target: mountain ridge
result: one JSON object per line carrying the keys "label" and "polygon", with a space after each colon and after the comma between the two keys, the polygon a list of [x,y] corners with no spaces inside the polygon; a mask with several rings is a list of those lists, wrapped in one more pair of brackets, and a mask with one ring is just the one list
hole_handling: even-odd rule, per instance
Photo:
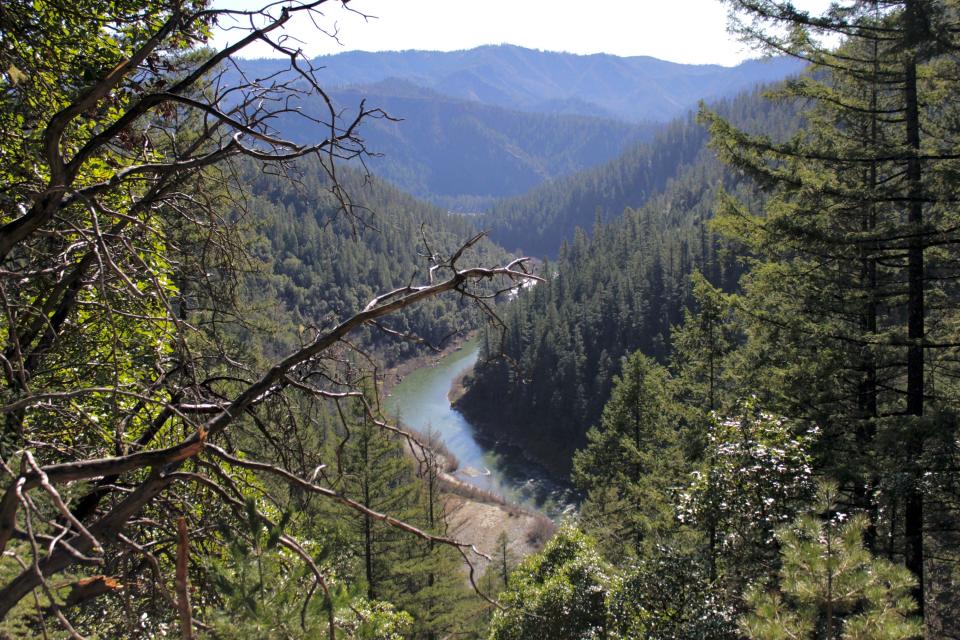
{"label": "mountain ridge", "polygon": [[[372,172],[410,193],[444,207],[460,211],[480,211],[499,198],[520,195],[546,181],[572,174],[615,157],[632,143],[652,137],[655,126],[567,113],[533,113],[454,98],[418,86],[402,78],[389,78],[374,84],[329,90],[328,95],[344,122],[350,122],[362,100],[383,110],[390,118],[369,119],[359,134],[365,146],[373,155],[365,161]],[[273,123],[287,139],[300,143],[310,143],[316,131],[302,128],[303,118],[290,114]],[[303,101],[300,112],[320,118],[328,107],[320,100]]]}
{"label": "mountain ridge", "polygon": [[[455,52],[410,51],[381,53],[351,52],[314,58],[315,78],[327,91],[345,124],[363,99],[402,121],[370,120],[359,134],[370,153],[368,168],[404,190],[449,209],[464,212],[484,212],[502,198],[517,197],[543,184],[611,161],[638,141],[651,140],[656,129],[686,115],[701,100],[721,99],[800,71],[799,63],[780,59],[749,61],[736,67],[676,64],[645,56],[626,58],[605,54],[580,55],[538,51],[510,45],[493,45]],[[265,83],[305,81],[295,74],[279,77],[276,59],[246,60],[240,68],[226,73],[262,79]],[[304,143],[312,141],[316,131],[297,130],[293,116],[271,123],[285,138]],[[318,117],[327,117],[327,104],[316,98],[291,106]]]}
{"label": "mountain ridge", "polygon": [[[713,64],[693,65],[669,62],[648,56],[621,57],[610,54],[577,54],[537,50],[511,45],[486,45],[452,52],[413,50],[386,52],[351,51],[313,58],[320,76],[331,88],[370,84],[391,77],[399,77],[449,96],[526,111],[537,111],[570,99],[582,101],[575,111],[581,115],[604,114],[633,123],[650,121],[665,122],[683,114],[702,99],[709,100],[732,96],[755,85],[778,80],[800,71],[802,64],[795,60],[783,58],[749,60],[731,68]],[[250,68],[271,63],[271,59],[249,60]]]}

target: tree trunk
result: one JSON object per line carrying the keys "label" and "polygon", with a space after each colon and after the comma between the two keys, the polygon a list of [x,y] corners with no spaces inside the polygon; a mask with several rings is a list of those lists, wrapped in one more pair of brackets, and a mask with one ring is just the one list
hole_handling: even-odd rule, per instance
{"label": "tree trunk", "polygon": [[[906,135],[909,155],[907,163],[908,203],[907,219],[910,238],[908,249],[908,305],[907,312],[909,345],[907,356],[907,414],[919,418],[924,415],[924,350],[923,343],[925,335],[924,280],[924,260],[922,167],[918,155],[920,151],[920,129],[917,87],[917,60],[911,52],[905,63],[904,93]],[[921,616],[924,612],[924,599],[923,498],[919,485],[919,472],[915,472],[914,482],[907,497],[905,510],[906,564],[917,579],[916,595]],[[908,45],[912,45],[914,26],[919,10],[915,2],[906,2],[906,36]],[[923,454],[923,438],[916,437],[911,440],[908,452],[913,463]]]}
{"label": "tree trunk", "polygon": [[189,544],[187,527],[185,518],[179,517],[177,524],[178,535],[177,542],[177,551],[175,573],[175,586],[177,598],[177,605],[180,621],[182,640],[193,640],[193,628],[192,615],[189,594],[188,568],[189,552]]}

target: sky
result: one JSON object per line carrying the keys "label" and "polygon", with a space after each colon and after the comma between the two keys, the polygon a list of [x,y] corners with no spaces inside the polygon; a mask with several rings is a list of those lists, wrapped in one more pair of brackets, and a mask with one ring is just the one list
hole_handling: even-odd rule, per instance
{"label": "sky", "polygon": [[[352,12],[333,1],[324,6],[321,27],[338,33],[336,40],[319,32],[309,21],[300,21],[287,30],[287,34],[300,40],[303,51],[312,56],[355,50],[372,51],[419,49],[446,51],[471,48],[486,44],[511,44],[537,49],[583,54],[606,53],[622,56],[646,55],[678,63],[731,65],[759,56],[727,33],[726,7],[718,0],[488,0],[351,0],[349,7],[359,13]],[[265,0],[218,0],[218,6],[248,8],[265,5]],[[829,0],[796,0],[794,4],[806,10],[823,11],[829,4]],[[245,53],[245,57],[275,57],[265,48],[252,48]],[[230,42],[238,36],[227,33],[217,38],[221,43]]]}

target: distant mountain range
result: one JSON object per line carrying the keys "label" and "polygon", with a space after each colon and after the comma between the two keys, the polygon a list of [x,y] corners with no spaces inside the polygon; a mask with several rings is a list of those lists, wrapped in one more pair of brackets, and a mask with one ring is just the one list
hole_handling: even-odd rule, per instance
{"label": "distant mountain range", "polygon": [[683,114],[703,99],[730,97],[756,85],[776,81],[800,71],[803,65],[794,59],[780,58],[748,61],[734,67],[672,63],[645,56],[621,57],[605,54],[582,55],[534,50],[511,45],[494,45],[456,52],[409,51],[393,52],[350,52],[314,58],[314,65],[321,67],[320,78],[328,86],[368,85],[392,78],[399,78],[450,97],[529,112],[562,113],[614,118],[630,122],[665,122]]}
{"label": "distant mountain range", "polygon": [[481,211],[500,198],[522,194],[543,183],[605,162],[636,142],[652,138],[657,125],[636,125],[614,120],[576,115],[522,112],[489,105],[450,98],[399,80],[389,80],[372,85],[331,92],[332,100],[345,109],[344,118],[349,120],[362,99],[383,109],[397,120],[372,120],[364,125],[361,134],[369,148],[382,155],[368,162],[374,173],[400,186],[411,193],[452,209],[464,211]]}
{"label": "distant mountain range", "polygon": [[[749,89],[800,72],[800,63],[786,59],[752,61],[733,67],[676,64],[647,57],[624,57],[546,52],[502,44],[455,52],[408,51],[375,53],[350,52],[313,59],[318,76],[347,120],[363,98],[403,121],[369,121],[361,132],[369,149],[382,155],[369,160],[371,170],[407,191],[453,210],[470,211],[486,210],[497,199],[521,194],[543,183],[609,161],[640,140],[650,140],[659,125],[688,112],[698,101],[732,96]],[[287,65],[281,60],[246,60],[242,69],[248,77],[267,78]],[[317,135],[295,118],[277,121],[283,134],[303,142]],[[318,102],[299,104],[302,111],[323,115],[326,107]]]}

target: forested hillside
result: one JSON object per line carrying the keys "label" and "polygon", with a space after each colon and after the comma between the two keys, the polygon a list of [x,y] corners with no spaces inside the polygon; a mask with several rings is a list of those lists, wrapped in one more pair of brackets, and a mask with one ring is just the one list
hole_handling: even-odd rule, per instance
{"label": "forested hillside", "polygon": [[[583,116],[524,112],[451,98],[398,80],[332,92],[331,97],[340,109],[344,120],[350,120],[362,99],[382,109],[391,117],[369,122],[363,133],[365,145],[378,156],[367,159],[367,165],[372,172],[409,192],[451,209],[469,212],[482,211],[499,198],[521,194],[546,181],[600,164],[616,156],[633,143],[652,136],[653,125],[633,125],[614,120]],[[291,131],[282,118],[279,127],[294,139],[303,140],[303,132]],[[304,105],[305,112],[320,115],[323,105]]]}
{"label": "forested hillside", "polygon": [[[776,95],[802,107],[803,122],[797,129],[737,124],[734,114],[704,107],[699,120],[709,129],[710,147],[728,168],[700,183],[715,218],[702,232],[698,259],[695,226],[684,225],[656,233],[654,220],[702,207],[673,183],[638,212],[627,210],[621,220],[594,226],[592,240],[580,231],[546,270],[547,281],[518,299],[502,341],[491,333],[487,349],[509,356],[480,367],[462,406],[501,419],[511,397],[518,420],[500,433],[525,441],[542,456],[577,438],[571,476],[584,498],[578,519],[518,569],[502,601],[512,605],[493,617],[492,639],[541,637],[537,618],[556,635],[668,638],[951,638],[960,630],[957,596],[958,396],[956,364],[959,256],[956,217],[956,11],[950,3],[891,2],[853,3],[814,17],[785,2],[730,2],[737,33],[764,46],[812,62],[810,72],[781,86]],[[609,371],[617,372],[605,404],[594,401]],[[838,49],[823,48],[819,35],[843,35]]]}
{"label": "forested hillside", "polygon": [[[670,123],[659,131],[653,141],[637,143],[617,158],[603,165],[543,185],[521,196],[498,202],[483,216],[481,224],[491,232],[491,237],[506,247],[519,247],[534,255],[555,257],[563,241],[572,239],[575,228],[590,229],[597,219],[609,221],[617,217],[627,208],[641,207],[676,181],[687,182],[693,192],[665,205],[664,217],[670,218],[666,226],[682,226],[688,222],[684,217],[697,206],[710,206],[711,202],[701,202],[701,192],[711,188],[721,178],[720,169],[707,147],[707,132],[692,113]],[[740,126],[752,131],[764,131],[781,138],[798,128],[796,114],[789,108],[775,108],[753,91],[736,97],[716,104],[715,108]]]}
{"label": "forested hillside", "polygon": [[[305,158],[288,169],[288,177],[262,171],[258,165],[245,161],[239,168],[239,178],[246,192],[242,208],[248,253],[259,263],[244,291],[252,307],[266,308],[276,343],[269,355],[277,356],[299,343],[297,332],[325,327],[357,313],[371,298],[427,277],[428,264],[423,257],[430,251],[447,256],[477,233],[470,218],[448,213],[404,193],[382,181],[345,167],[337,173],[338,184],[350,197],[351,209],[348,215],[331,189],[332,181],[316,159]],[[366,329],[357,336],[360,344],[374,348],[387,367],[422,351],[424,345],[401,336],[419,337],[434,346],[443,346],[447,340],[479,326],[483,319],[464,300],[451,297],[431,300],[381,323],[386,330]],[[469,257],[486,264],[505,263],[506,253],[485,239],[474,246]],[[277,301],[283,306],[280,314],[274,306]]]}
{"label": "forested hillside", "polygon": [[[0,14],[0,639],[125,638],[315,640],[950,640],[960,637],[960,13],[956,0],[839,1],[817,16],[786,0],[725,0],[733,33],[778,58],[728,69],[604,55],[574,56],[501,45],[445,54],[420,51],[307,58],[306,39],[339,35],[332,5],[367,20],[356,2],[213,3],[206,0],[6,0]],[[394,398],[431,407],[417,432],[383,414],[378,375],[395,364],[420,370],[393,370]],[[548,180],[479,217],[452,214],[363,171],[370,166],[447,206],[468,209]],[[549,496],[558,523],[485,490]],[[415,355],[473,328],[477,339],[438,363]],[[509,254],[473,226],[490,223],[500,243],[546,256],[545,261]],[[650,141],[636,122],[679,115]],[[251,61],[243,55],[254,43],[276,53],[276,61]],[[460,438],[470,456],[458,476],[452,444]],[[628,150],[604,165],[564,176],[612,154]],[[547,475],[569,477],[576,499]]]}
{"label": "forested hillside", "polygon": [[[742,272],[738,246],[723,242],[710,226],[721,189],[755,202],[754,184],[721,163],[707,146],[708,134],[693,116],[672,124],[652,145],[640,145],[613,163],[546,186],[494,210],[486,220],[510,220],[493,228],[493,238],[543,250],[560,242],[557,259],[545,266],[547,281],[519,298],[507,311],[507,333],[491,335],[488,353],[507,355],[478,367],[460,407],[486,424],[499,425],[502,432],[544,450],[562,447],[554,466],[568,470],[573,451],[585,444],[586,430],[598,420],[623,356],[638,350],[664,363],[670,357],[673,331],[691,304],[691,273],[702,272],[714,286],[733,292]],[[721,113],[753,130],[772,131],[782,139],[801,125],[793,102],[773,102],[754,92],[716,106]],[[563,240],[565,232],[577,226],[570,242]],[[515,416],[522,416],[523,430],[516,429]],[[525,384],[516,384],[517,375],[525,377]],[[527,235],[543,229],[541,237]],[[541,222],[532,221],[538,211]]]}

